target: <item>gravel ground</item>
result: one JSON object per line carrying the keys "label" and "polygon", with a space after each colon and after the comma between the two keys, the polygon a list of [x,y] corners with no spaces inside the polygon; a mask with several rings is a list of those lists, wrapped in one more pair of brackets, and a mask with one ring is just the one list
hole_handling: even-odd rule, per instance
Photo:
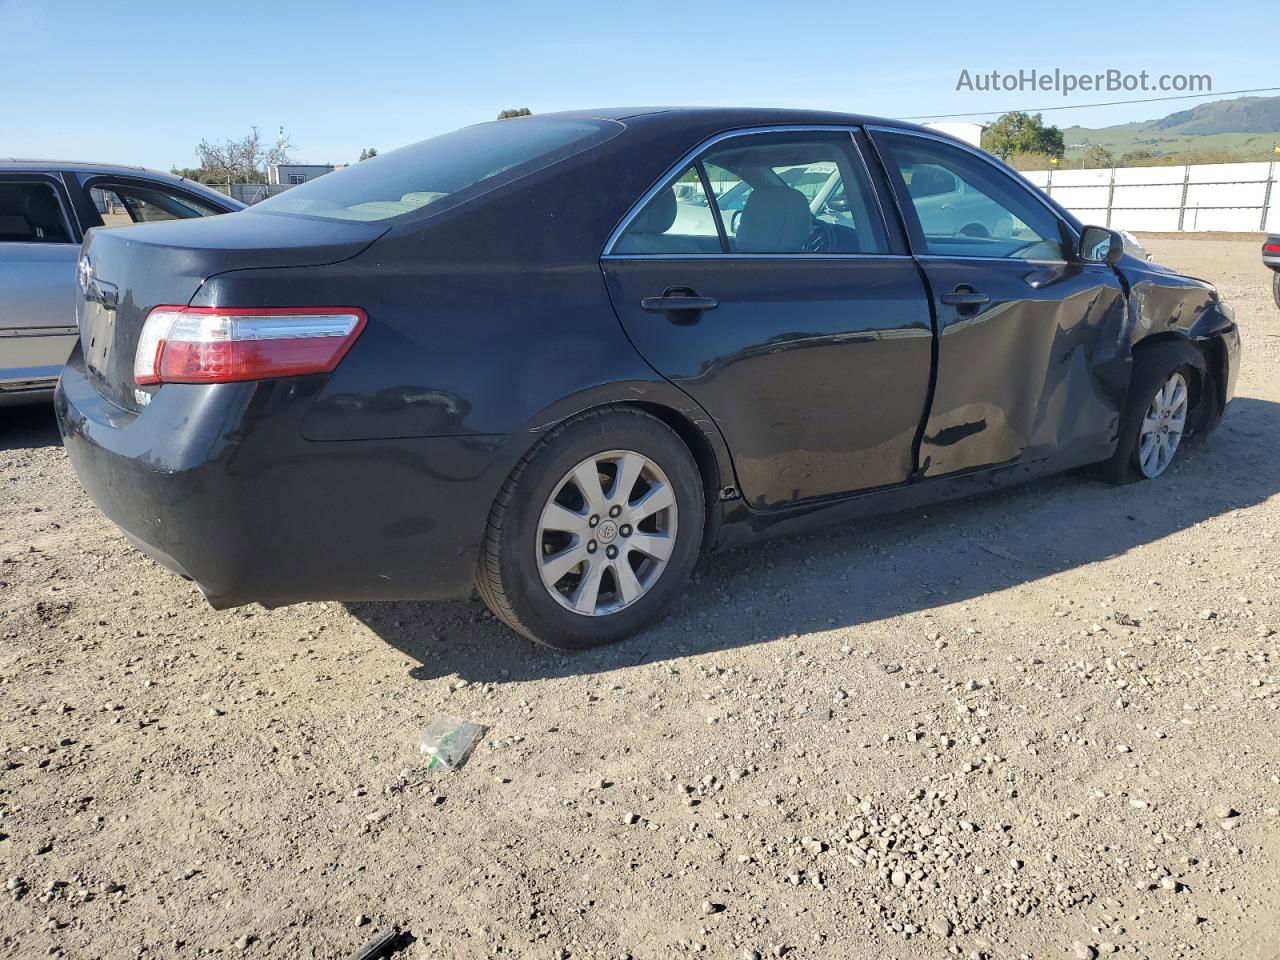
{"label": "gravel ground", "polygon": [[[1268,958],[1280,953],[1280,769],[1277,576],[1280,464],[1280,320],[1254,238],[1150,238],[1156,257],[1215,282],[1236,306],[1245,337],[1245,370],[1224,426],[1158,482],[1116,489],[1073,474],[1002,494],[829,530],[712,559],[665,623],[635,640],[598,653],[567,657],[534,648],[498,626],[479,604],[303,604],[212,612],[189,586],[136,553],[80,492],[45,410],[0,412],[0,884],[0,956],[343,958],[380,931],[401,930],[399,958],[720,958]],[[415,749],[418,732],[441,711],[491,727],[463,770],[428,771]]]}

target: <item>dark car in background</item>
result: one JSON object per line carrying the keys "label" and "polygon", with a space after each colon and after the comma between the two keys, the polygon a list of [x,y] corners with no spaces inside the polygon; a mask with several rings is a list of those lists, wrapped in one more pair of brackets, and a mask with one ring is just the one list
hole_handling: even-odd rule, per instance
{"label": "dark car in background", "polygon": [[242,203],[183,178],[138,167],[49,161],[0,159],[0,405],[47,401],[76,340],[75,307],[77,296],[76,270],[81,242],[88,229],[208,216],[243,209]]}
{"label": "dark car in background", "polygon": [[1263,245],[1262,254],[1263,263],[1273,271],[1273,297],[1277,305],[1280,306],[1280,235],[1268,235]]}
{"label": "dark car in background", "polygon": [[[1233,394],[1240,346],[1232,309],[1209,284],[1128,255],[1119,234],[1084,224],[990,155],[918,126],[850,115],[785,110],[639,109],[545,115],[478,125],[399,150],[293,189],[235,216],[93,232],[80,259],[79,344],[62,377],[55,404],[69,457],[91,498],[147,553],[197,583],[213,606],[323,600],[482,598],[509,626],[542,643],[576,650],[629,635],[668,611],[703,553],[858,516],[960,496],[1092,463],[1117,482],[1164,474],[1187,435],[1215,427]],[[928,197],[942,172],[987,212],[980,232]],[[816,203],[798,184],[814,185],[835,202]]]}

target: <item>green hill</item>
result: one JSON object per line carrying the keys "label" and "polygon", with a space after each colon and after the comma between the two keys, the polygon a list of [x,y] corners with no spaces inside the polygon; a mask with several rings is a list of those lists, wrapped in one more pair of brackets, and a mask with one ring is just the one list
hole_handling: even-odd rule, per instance
{"label": "green hill", "polygon": [[1126,153],[1144,151],[1152,155],[1152,162],[1215,162],[1280,159],[1274,148],[1280,144],[1280,97],[1243,97],[1203,104],[1151,121],[1129,123],[1101,128],[1069,127],[1062,129],[1069,159],[1092,146],[1101,146],[1119,159]]}

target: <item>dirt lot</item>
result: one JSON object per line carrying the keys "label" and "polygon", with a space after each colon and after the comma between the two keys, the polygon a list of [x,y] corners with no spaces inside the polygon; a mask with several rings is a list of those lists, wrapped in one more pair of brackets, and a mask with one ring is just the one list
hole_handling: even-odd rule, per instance
{"label": "dirt lot", "polygon": [[[1224,426],[1158,482],[1115,489],[1073,474],[1003,494],[841,528],[713,559],[666,622],[635,641],[595,654],[565,657],[534,648],[498,626],[479,605],[337,604],[211,612],[191,587],[134,552],[81,494],[45,411],[0,411],[0,884],[0,956],[342,958],[380,931],[399,927],[405,958],[947,958],[1275,958],[1280,951],[1280,600],[1280,321],[1254,239],[1151,239],[1157,258],[1216,282],[1237,308],[1245,339],[1245,370]],[[492,727],[466,767],[455,773],[428,771],[415,749],[418,732],[440,711],[475,719]]]}

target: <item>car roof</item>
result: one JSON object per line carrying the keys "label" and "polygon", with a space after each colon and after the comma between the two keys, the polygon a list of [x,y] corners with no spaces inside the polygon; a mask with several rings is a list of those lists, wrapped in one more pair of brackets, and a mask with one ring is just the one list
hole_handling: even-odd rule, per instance
{"label": "car roof", "polygon": [[242,209],[244,205],[241,201],[212,189],[207,185],[175,174],[135,165],[40,159],[0,158],[0,174],[49,174],[65,172],[84,176],[129,177],[149,180],[181,187],[187,191],[214,199],[234,210]]}
{"label": "car roof", "polygon": [[183,182],[193,182],[174,174],[135,165],[47,159],[33,159],[0,157],[0,173],[27,172],[59,172],[63,171],[76,173],[127,176],[142,176],[174,183]]}
{"label": "car roof", "polygon": [[905,121],[862,114],[820,110],[789,108],[683,106],[642,106],[586,109],[534,115],[530,118],[599,119],[621,121],[644,118],[647,125],[667,121],[674,125],[684,125],[701,120],[710,126],[735,127],[807,124],[822,125],[855,126],[868,124],[920,131],[953,139],[947,134]]}

